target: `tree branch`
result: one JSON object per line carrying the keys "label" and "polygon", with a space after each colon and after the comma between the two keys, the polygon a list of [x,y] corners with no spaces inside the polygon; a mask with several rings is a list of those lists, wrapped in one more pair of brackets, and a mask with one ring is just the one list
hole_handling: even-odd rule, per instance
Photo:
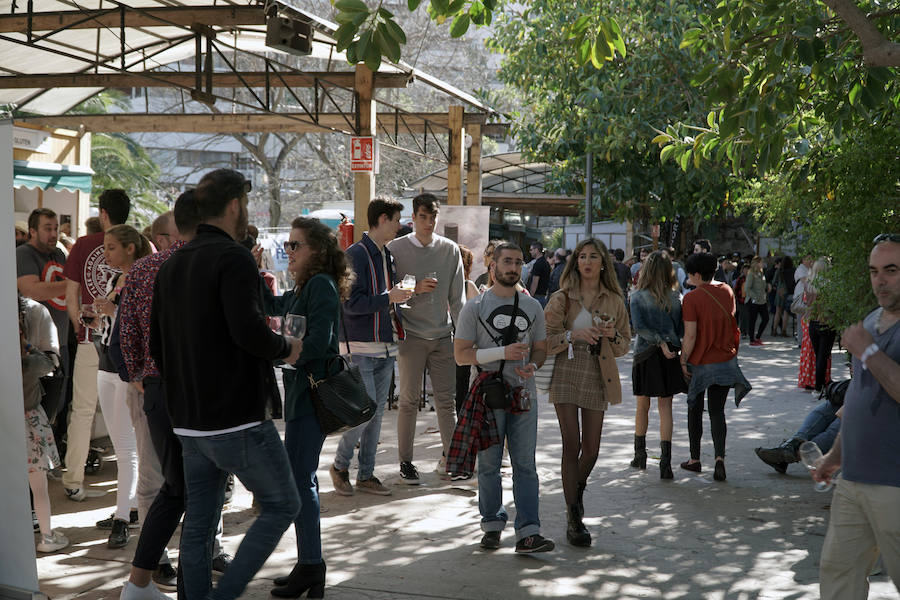
{"label": "tree branch", "polygon": [[887,40],[878,28],[866,16],[859,8],[854,0],[824,0],[822,1],[839,15],[859,38],[863,49],[863,58],[866,65],[870,67],[893,67],[900,66],[900,43],[891,42]]}

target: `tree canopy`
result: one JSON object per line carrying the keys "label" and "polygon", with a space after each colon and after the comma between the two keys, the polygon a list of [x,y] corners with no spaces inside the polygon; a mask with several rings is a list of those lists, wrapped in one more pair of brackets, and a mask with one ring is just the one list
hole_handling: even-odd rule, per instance
{"label": "tree canopy", "polygon": [[[685,31],[695,25],[700,3],[687,1],[617,0],[601,5],[589,0],[535,0],[522,8],[501,14],[495,24],[492,46],[505,55],[499,77],[521,95],[522,109],[513,115],[513,130],[523,151],[536,158],[560,165],[555,180],[560,191],[583,191],[584,155],[594,153],[594,177],[600,212],[623,218],[667,219],[679,213],[700,220],[722,212],[727,192],[727,173],[719,169],[683,172],[677,165],[660,163],[658,147],[652,143],[656,129],[672,119],[693,120],[706,115],[705,101],[689,81],[704,59],[678,47]],[[627,56],[608,61],[602,69],[578,57],[582,44],[575,24],[599,21],[612,16],[622,27],[628,44]]]}

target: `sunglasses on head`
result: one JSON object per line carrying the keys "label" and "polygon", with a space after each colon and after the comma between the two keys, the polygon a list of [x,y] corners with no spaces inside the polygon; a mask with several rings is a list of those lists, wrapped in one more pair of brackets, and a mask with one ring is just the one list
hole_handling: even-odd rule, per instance
{"label": "sunglasses on head", "polygon": [[877,244],[882,242],[889,241],[895,243],[900,243],[900,233],[883,233],[876,236],[873,240],[873,244]]}
{"label": "sunglasses on head", "polygon": [[295,251],[299,248],[305,245],[309,245],[308,242],[292,241],[285,241],[283,244],[284,249],[286,252]]}

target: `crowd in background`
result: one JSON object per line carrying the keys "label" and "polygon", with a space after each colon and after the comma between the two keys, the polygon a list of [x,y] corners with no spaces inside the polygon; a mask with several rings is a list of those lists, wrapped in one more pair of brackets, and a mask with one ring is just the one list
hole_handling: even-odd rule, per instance
{"label": "crowd in background", "polygon": [[[673,248],[641,248],[630,258],[593,237],[547,252],[538,240],[525,251],[508,241],[492,240],[481,254],[487,272],[472,281],[473,251],[435,233],[441,204],[426,193],[414,198],[412,231],[400,231],[401,203],[379,198],[370,204],[361,241],[342,251],[333,230],[315,219],[298,216],[284,245],[292,288],[280,291],[249,226],[246,205],[250,184],[240,173],[222,168],[208,174],[142,233],[126,224],[131,204],[124,190],[108,190],[99,196],[98,229],[74,241],[62,232],[55,212],[36,208],[17,235],[17,277],[29,472],[39,553],[66,548],[67,537],[51,527],[47,475],[60,476],[67,500],[79,502],[96,494],[83,480],[90,463],[92,424],[98,403],[119,465],[115,512],[96,527],[109,530],[108,547],[125,548],[134,529],[143,524],[122,599],[165,598],[160,589],[188,598],[237,598],[292,523],[297,533],[297,566],[276,580],[272,595],[323,597],[326,571],[321,542],[317,471],[325,437],[316,386],[332,377],[341,354],[357,368],[376,409],[367,421],[344,432],[328,472],[338,495],[393,493],[375,474],[375,455],[392,380],[396,384],[399,482],[410,486],[421,483],[413,452],[424,372],[429,376],[442,447],[439,475],[452,480],[477,479],[483,549],[498,549],[508,517],[502,497],[500,467],[505,448],[513,470],[515,552],[525,554],[554,550],[554,542],[541,534],[535,452],[537,445],[537,375],[545,373],[562,440],[560,472],[566,507],[566,539],[574,546],[590,546],[583,497],[599,453],[605,412],[623,400],[616,358],[633,351],[632,386],[636,400],[633,468],[646,469],[649,410],[655,397],[660,417],[660,478],[672,480],[673,396],[687,394],[690,456],[679,465],[685,472],[701,472],[702,412],[707,411],[714,450],[714,480],[726,481],[726,398],[732,389],[737,403],[752,389],[738,363],[740,346],[759,347],[768,324],[770,337],[788,337],[793,330],[801,349],[798,387],[816,393],[831,390],[830,355],[837,335],[816,307],[818,283],[829,267],[825,258],[779,256],[715,255],[708,239],[699,239],[681,261]],[[797,459],[800,442],[816,438],[828,453],[840,426],[839,405],[830,393],[788,442],[756,453],[782,474]],[[253,495],[260,514],[234,559],[220,548],[222,507],[235,475]],[[166,549],[183,515],[178,572],[172,567]],[[273,365],[281,368],[284,396],[277,389]],[[271,419],[285,420],[283,443]],[[349,476],[355,454],[358,467],[355,482]],[[225,574],[213,588],[211,571]]]}

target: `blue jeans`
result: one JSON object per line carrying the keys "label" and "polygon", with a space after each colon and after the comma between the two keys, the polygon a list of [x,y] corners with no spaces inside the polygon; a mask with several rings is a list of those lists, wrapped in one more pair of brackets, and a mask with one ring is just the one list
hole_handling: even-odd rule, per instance
{"label": "blue jeans", "polygon": [[[184,575],[186,600],[229,600],[238,598],[275,548],[300,508],[299,501],[284,446],[273,423],[266,421],[257,426],[232,433],[202,437],[179,436],[182,447],[186,493],[186,506],[180,546],[179,563]],[[245,535],[229,568],[213,590],[211,583],[212,539],[218,523],[224,496],[227,473],[233,473],[255,497],[261,512]]]}
{"label": "blue jeans", "polygon": [[356,355],[351,355],[351,360],[358,366],[368,394],[377,405],[376,414],[367,422],[344,433],[340,441],[335,456],[334,465],[337,470],[345,470],[349,468],[357,441],[360,445],[358,456],[359,466],[357,481],[369,479],[374,475],[375,457],[380,436],[382,422],[395,360],[392,356],[388,358]]}
{"label": "blue jeans", "polygon": [[836,410],[829,401],[825,400],[812,410],[806,417],[794,437],[815,442],[824,454],[830,450],[840,429],[841,420],[836,417]]}
{"label": "blue jeans", "polygon": [[320,454],[325,437],[322,433],[315,415],[308,415],[286,422],[285,445],[300,501],[300,509],[294,522],[297,541],[298,561],[302,564],[318,564],[322,562],[322,556],[320,530],[320,506],[318,493],[319,489],[316,471],[318,467]]}
{"label": "blue jeans", "polygon": [[516,507],[516,516],[514,524],[517,540],[540,532],[539,506],[539,485],[535,462],[535,455],[537,435],[537,406],[533,406],[531,410],[522,414],[512,414],[500,409],[493,410],[501,443],[478,452],[478,473],[479,511],[482,518],[481,527],[483,531],[502,531],[509,517],[502,501],[502,485],[500,471],[503,449],[503,439],[507,440],[510,459],[513,471],[513,494]]}

